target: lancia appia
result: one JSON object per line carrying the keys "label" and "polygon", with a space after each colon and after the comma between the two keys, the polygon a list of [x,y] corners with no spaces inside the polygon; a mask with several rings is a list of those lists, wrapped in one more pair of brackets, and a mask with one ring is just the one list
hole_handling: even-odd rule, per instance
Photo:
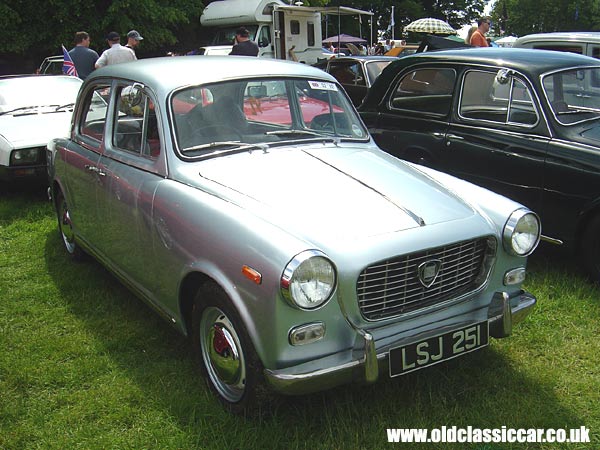
{"label": "lancia appia", "polygon": [[374,382],[380,377],[396,377],[486,347],[491,337],[504,338],[532,309],[537,299],[522,289],[528,256],[538,244],[540,229],[538,216],[518,203],[440,172],[399,160],[378,149],[343,90],[333,77],[318,69],[297,63],[244,57],[192,56],[149,59],[100,68],[86,79],[76,105],[70,137],[49,143],[51,188],[62,242],[72,257],[91,254],[184,335],[189,337],[209,386],[232,412],[254,407],[259,392],[302,394],[349,382]]}

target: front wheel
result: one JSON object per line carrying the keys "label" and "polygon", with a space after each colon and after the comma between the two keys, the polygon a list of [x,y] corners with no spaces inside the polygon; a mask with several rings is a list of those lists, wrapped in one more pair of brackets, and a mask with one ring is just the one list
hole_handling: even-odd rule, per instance
{"label": "front wheel", "polygon": [[255,409],[258,404],[258,392],[262,390],[261,376],[262,368],[249,337],[237,313],[225,293],[213,283],[209,283],[198,290],[194,303],[192,321],[192,343],[201,369],[207,380],[209,386],[228,410],[234,413],[244,413]]}
{"label": "front wheel", "polygon": [[596,283],[600,283],[600,215],[596,215],[587,225],[583,234],[580,246],[583,266],[589,277]]}

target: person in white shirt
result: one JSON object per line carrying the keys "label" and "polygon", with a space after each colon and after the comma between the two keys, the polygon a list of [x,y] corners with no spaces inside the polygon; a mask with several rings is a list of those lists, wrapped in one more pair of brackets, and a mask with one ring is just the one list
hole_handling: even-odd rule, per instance
{"label": "person in white shirt", "polygon": [[138,60],[133,50],[120,44],[120,35],[116,32],[113,31],[108,34],[107,39],[110,48],[104,51],[100,57],[95,63],[95,67],[98,68],[108,65],[132,61]]}

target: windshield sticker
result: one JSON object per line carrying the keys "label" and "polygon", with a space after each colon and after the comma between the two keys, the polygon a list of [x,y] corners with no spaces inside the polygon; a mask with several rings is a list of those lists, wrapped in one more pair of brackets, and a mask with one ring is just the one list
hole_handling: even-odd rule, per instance
{"label": "windshield sticker", "polygon": [[310,85],[312,89],[328,90],[333,91],[338,91],[336,84],[331,82],[317,81],[309,81],[309,85]]}

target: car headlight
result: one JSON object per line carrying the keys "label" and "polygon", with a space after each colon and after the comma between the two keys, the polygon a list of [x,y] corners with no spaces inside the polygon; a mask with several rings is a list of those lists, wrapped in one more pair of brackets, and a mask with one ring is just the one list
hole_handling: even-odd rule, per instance
{"label": "car headlight", "polygon": [[10,165],[25,165],[37,163],[40,159],[40,155],[41,151],[45,152],[45,148],[40,147],[38,148],[31,148],[14,150],[11,154],[10,161]]}
{"label": "car headlight", "polygon": [[538,245],[540,237],[541,229],[540,220],[536,214],[526,209],[520,209],[513,212],[509,218],[504,228],[503,235],[503,242],[505,250],[513,255],[520,256],[526,256],[532,253]]}
{"label": "car headlight", "polygon": [[281,291],[284,297],[294,306],[304,309],[314,309],[324,304],[331,296],[335,288],[336,282],[336,271],[332,262],[321,252],[314,250],[309,250],[299,254],[290,261],[283,272],[281,279]]}

